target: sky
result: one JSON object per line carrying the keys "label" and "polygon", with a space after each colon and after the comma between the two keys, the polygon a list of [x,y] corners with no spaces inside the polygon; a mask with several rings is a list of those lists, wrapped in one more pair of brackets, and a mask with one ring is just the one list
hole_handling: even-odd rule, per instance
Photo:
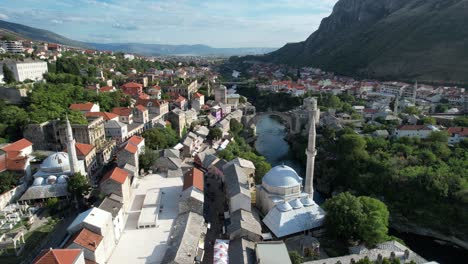
{"label": "sky", "polygon": [[208,0],[174,0],[170,1],[150,0],[0,0],[0,19],[48,30],[75,40],[102,43],[119,43],[132,42],[153,44],[203,44],[215,47],[280,47],[287,43],[303,41],[318,28],[322,19],[330,15],[336,0]]}

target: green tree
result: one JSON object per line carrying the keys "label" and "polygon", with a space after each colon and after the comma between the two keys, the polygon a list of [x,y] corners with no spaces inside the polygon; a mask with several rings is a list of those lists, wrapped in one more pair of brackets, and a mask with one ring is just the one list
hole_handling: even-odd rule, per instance
{"label": "green tree", "polygon": [[46,204],[46,206],[51,212],[53,214],[58,210],[59,206],[59,202],[58,198],[54,197],[47,199]]}
{"label": "green tree", "polygon": [[176,145],[178,141],[178,137],[176,133],[172,128],[168,127],[164,128],[155,128],[147,130],[142,135],[145,139],[146,144],[149,148],[154,149],[164,149]]}
{"label": "green tree", "polygon": [[348,240],[361,241],[371,246],[384,241],[388,238],[388,221],[389,213],[387,207],[381,201],[368,197],[356,197],[351,194],[346,192],[338,195],[330,199],[326,202],[324,207],[327,213],[325,220],[325,226],[330,235],[335,238]]}
{"label": "green tree", "polygon": [[83,201],[85,196],[89,194],[91,190],[91,187],[88,182],[88,179],[84,176],[79,173],[77,173],[73,175],[73,176],[69,178],[67,187],[69,192],[74,198],[77,203],[77,206],[80,206]]}
{"label": "green tree", "polygon": [[15,82],[16,80],[12,71],[8,68],[6,63],[4,63],[2,68],[4,77],[3,80],[4,81],[8,84]]}
{"label": "green tree", "polygon": [[388,224],[389,212],[385,204],[378,200],[370,197],[362,196],[358,198],[362,205],[363,213],[365,217],[360,225],[359,234],[360,239],[364,241],[367,245],[373,246],[388,239]]}
{"label": "green tree", "polygon": [[155,163],[159,156],[157,152],[155,150],[148,148],[150,147],[145,147],[145,151],[139,157],[139,163],[140,167],[146,170],[150,170],[154,163]]}
{"label": "green tree", "polygon": [[443,131],[439,131],[435,132],[431,132],[428,137],[427,140],[431,142],[435,142],[446,143],[448,142],[448,136],[449,136],[447,132]]}
{"label": "green tree", "polygon": [[208,139],[213,140],[217,140],[221,138],[222,138],[223,134],[222,130],[220,128],[216,127],[212,128],[210,128],[209,133],[207,137]]}
{"label": "green tree", "polygon": [[289,256],[292,263],[293,264],[299,264],[303,263],[303,257],[296,251],[289,251]]}
{"label": "green tree", "polygon": [[240,122],[233,118],[230,121],[230,130],[233,134],[238,135],[242,132],[243,128],[243,126]]}

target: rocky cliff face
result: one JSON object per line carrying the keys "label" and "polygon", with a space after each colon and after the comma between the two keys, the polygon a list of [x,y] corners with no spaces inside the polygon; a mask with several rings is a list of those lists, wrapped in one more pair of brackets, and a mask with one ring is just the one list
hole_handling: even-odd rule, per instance
{"label": "rocky cliff face", "polygon": [[264,58],[270,61],[295,65],[307,65],[316,66],[343,74],[358,75],[365,77],[390,78],[413,80],[441,82],[468,82],[467,70],[468,66],[468,35],[466,14],[468,14],[468,0],[340,0],[335,6],[331,15],[323,20],[318,30],[313,33],[305,42],[289,44],[275,52],[269,54]]}

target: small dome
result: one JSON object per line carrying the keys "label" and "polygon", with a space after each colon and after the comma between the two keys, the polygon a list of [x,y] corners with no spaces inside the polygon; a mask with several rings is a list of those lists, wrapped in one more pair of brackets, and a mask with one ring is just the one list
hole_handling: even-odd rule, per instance
{"label": "small dome", "polygon": [[314,205],[315,203],[311,198],[307,197],[301,199],[302,204],[306,207]]}
{"label": "small dome", "polygon": [[52,175],[48,176],[47,180],[47,184],[55,184],[57,180],[57,177]]}
{"label": "small dome", "polygon": [[263,183],[273,187],[282,187],[284,188],[297,186],[302,184],[302,178],[298,176],[295,170],[288,166],[284,165],[280,165],[273,168],[263,177],[262,182]]}
{"label": "small dome", "polygon": [[286,202],[283,202],[279,204],[278,203],[277,207],[279,211],[284,212],[291,211],[293,209],[290,204]]}
{"label": "small dome", "polygon": [[68,176],[64,175],[62,175],[58,177],[57,182],[59,184],[66,184],[68,180]]}
{"label": "small dome", "polygon": [[289,204],[290,204],[292,208],[297,209],[298,209],[303,207],[303,205],[299,199],[298,197],[297,199],[290,201]]}
{"label": "small dome", "polygon": [[70,170],[69,158],[67,153],[63,152],[59,152],[51,155],[44,160],[40,167],[40,168],[43,172],[54,173],[58,173],[65,172]]}
{"label": "small dome", "polygon": [[45,178],[39,177],[35,179],[33,183],[33,186],[39,186],[43,184],[44,180],[44,179]]}

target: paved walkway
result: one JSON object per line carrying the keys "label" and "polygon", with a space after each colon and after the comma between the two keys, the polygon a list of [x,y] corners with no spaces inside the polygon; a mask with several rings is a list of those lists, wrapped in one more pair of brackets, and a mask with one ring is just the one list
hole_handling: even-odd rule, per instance
{"label": "paved walkway", "polygon": [[[132,205],[129,211],[125,228],[121,237],[108,262],[111,264],[123,264],[130,263],[135,264],[142,263],[151,264],[161,263],[167,248],[167,243],[172,225],[178,214],[178,205],[179,199],[182,189],[182,178],[165,178],[157,174],[149,175],[137,180],[136,187],[133,191],[134,196]],[[139,229],[136,228],[142,205],[146,191],[153,188],[160,188],[163,193],[161,203],[163,207],[158,219],[158,226],[155,228]]]}

